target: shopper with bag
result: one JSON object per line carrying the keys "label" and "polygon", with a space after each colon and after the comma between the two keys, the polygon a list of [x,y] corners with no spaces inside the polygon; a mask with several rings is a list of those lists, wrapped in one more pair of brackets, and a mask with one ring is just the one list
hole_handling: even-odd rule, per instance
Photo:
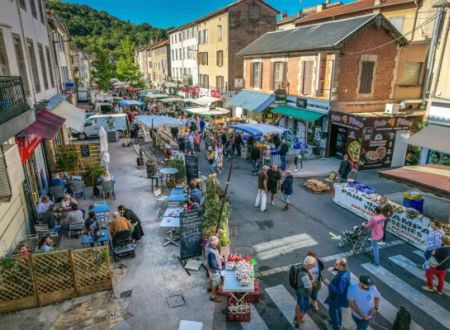
{"label": "shopper with bag", "polygon": [[425,270],[429,268],[428,260],[431,256],[432,251],[438,248],[442,247],[442,245],[444,234],[441,223],[438,221],[434,220],[430,223],[432,231],[428,235],[425,244],[426,249],[424,255],[425,260],[423,264],[418,264],[417,267]]}
{"label": "shopper with bag", "polygon": [[[435,292],[441,295],[443,293],[446,274],[447,274],[447,269],[450,268],[450,236],[444,236],[443,242],[445,246],[436,249],[431,252],[431,256],[428,261],[430,267],[426,270],[426,274],[427,285],[422,287],[426,291]],[[437,288],[434,288],[433,279],[435,275],[438,279],[438,284]]]}

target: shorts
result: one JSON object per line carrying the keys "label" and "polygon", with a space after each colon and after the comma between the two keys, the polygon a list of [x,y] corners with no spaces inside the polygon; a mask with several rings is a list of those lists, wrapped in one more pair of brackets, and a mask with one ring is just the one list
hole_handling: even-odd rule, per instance
{"label": "shorts", "polygon": [[307,295],[297,293],[297,303],[299,306],[302,313],[306,313],[308,310],[310,306],[310,297]]}
{"label": "shorts", "polygon": [[213,287],[216,287],[220,285],[221,283],[221,279],[220,272],[213,273],[211,272],[210,271],[209,276]]}
{"label": "shorts", "polygon": [[268,186],[268,191],[275,195],[277,192],[277,187],[275,186]]}

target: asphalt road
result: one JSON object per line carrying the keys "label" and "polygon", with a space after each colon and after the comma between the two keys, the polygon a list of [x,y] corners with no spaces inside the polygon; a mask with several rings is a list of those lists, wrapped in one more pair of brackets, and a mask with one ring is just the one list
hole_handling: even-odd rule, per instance
{"label": "asphalt road", "polygon": [[[338,248],[337,240],[331,238],[360,223],[362,219],[333,203],[331,193],[316,194],[308,191],[303,187],[300,179],[295,180],[292,201],[293,207],[287,211],[282,210],[281,194],[273,207],[269,203],[264,214],[254,207],[256,192],[256,178],[250,174],[250,164],[239,158],[235,163],[230,182],[228,197],[232,206],[232,213],[229,225],[231,234],[233,252],[252,255],[257,261],[256,271],[265,275],[259,277],[262,289],[261,302],[255,305],[256,313],[252,313],[252,323],[228,323],[228,329],[291,329],[290,306],[291,299],[293,305],[294,293],[288,283],[288,273],[280,268],[301,261],[309,250],[314,250],[321,258],[348,252],[350,248]],[[407,262],[409,266],[421,262],[421,257],[415,253],[415,248],[390,235],[387,240],[395,245],[381,249],[381,267],[374,270],[367,265],[371,261],[367,255],[350,256],[350,268],[354,275],[371,274],[384,300],[383,309],[371,327],[375,329],[391,329],[397,307],[405,306],[413,316],[415,323],[414,329],[447,329],[450,323],[450,309],[449,296],[424,292],[420,287],[424,284],[417,271],[398,262]],[[406,191],[409,187],[399,183],[380,178],[376,171],[364,171],[359,173],[358,179],[384,194]],[[319,312],[310,312],[312,322],[304,325],[303,329],[327,329],[326,305],[321,304]],[[200,172],[206,175],[209,171],[204,155],[200,155]],[[225,171],[219,178],[225,183],[230,161],[224,161]],[[346,328],[351,330],[355,326],[350,323]],[[325,265],[331,265],[330,259]]]}

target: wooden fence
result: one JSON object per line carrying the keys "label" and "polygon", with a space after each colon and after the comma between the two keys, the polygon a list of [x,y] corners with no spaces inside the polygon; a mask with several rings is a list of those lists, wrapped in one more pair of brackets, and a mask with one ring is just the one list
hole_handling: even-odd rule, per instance
{"label": "wooden fence", "polygon": [[13,259],[0,259],[0,312],[6,312],[46,305],[81,295],[112,289],[112,278],[109,253],[107,246],[96,247],[76,250],[67,250],[33,254],[28,257],[20,257]]}

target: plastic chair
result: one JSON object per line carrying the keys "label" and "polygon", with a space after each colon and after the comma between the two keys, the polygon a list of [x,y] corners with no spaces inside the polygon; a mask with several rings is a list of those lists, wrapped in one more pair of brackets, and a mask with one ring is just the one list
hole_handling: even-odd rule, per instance
{"label": "plastic chair", "polygon": [[85,184],[83,181],[73,181],[72,186],[72,193],[74,198],[76,198],[78,194],[79,195],[83,195],[83,198],[86,199],[85,190],[84,192]]}
{"label": "plastic chair", "polygon": [[77,222],[70,222],[69,225],[69,229],[68,236],[69,234],[69,239],[72,239],[72,235],[76,235],[76,236],[80,235],[84,225],[84,221],[81,221]]}
{"label": "plastic chair", "polygon": [[103,199],[105,199],[107,195],[108,194],[114,198],[112,199],[116,199],[114,187],[114,182],[110,181],[108,182],[103,182],[101,186],[102,186],[102,190],[100,191],[103,196]]}
{"label": "plastic chair", "polygon": [[166,202],[167,202],[168,196],[166,196],[162,195],[162,189],[160,188],[156,188],[153,192],[155,199],[156,197],[155,208],[157,208],[157,216],[159,217],[162,212],[162,204]]}

